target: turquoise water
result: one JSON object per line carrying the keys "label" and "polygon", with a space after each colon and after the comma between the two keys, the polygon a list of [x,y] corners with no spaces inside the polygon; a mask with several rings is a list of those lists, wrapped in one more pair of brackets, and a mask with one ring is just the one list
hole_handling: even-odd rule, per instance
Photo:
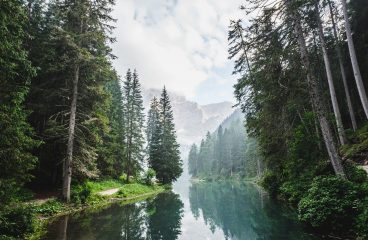
{"label": "turquoise water", "polygon": [[212,240],[223,239],[242,240],[263,239],[282,240],[293,239],[302,240],[319,239],[306,232],[296,219],[295,214],[283,205],[270,199],[260,188],[251,183],[245,184],[225,182],[215,183],[192,183],[185,181],[175,185],[172,192],[162,193],[155,197],[135,204],[123,205],[117,203],[103,209],[95,210],[90,210],[59,218],[50,225],[48,233],[44,239],[108,240],[122,239],[127,240],[155,239],[170,240],[180,239],[185,240],[207,239]]}

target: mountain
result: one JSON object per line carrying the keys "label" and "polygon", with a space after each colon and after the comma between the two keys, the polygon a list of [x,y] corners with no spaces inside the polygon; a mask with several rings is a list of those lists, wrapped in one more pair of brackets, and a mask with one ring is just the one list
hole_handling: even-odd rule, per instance
{"label": "mountain", "polygon": [[[230,127],[234,122],[238,122],[238,120],[243,127],[244,125],[243,121],[244,119],[244,115],[239,108],[238,108],[234,110],[232,114],[225,118],[220,125],[221,125],[224,130],[230,128]],[[216,132],[218,130],[219,126],[216,128]]]}
{"label": "mountain", "polygon": [[[187,148],[193,143],[198,143],[208,131],[214,132],[221,122],[235,111],[232,107],[233,103],[229,102],[223,102],[204,105],[200,105],[195,102],[187,100],[185,97],[172,92],[169,92],[170,99],[173,107],[174,117],[177,132],[178,140],[182,147],[182,152],[186,152]],[[155,96],[159,98],[162,90],[154,89],[143,89],[142,93],[145,109],[148,110],[150,100]]]}

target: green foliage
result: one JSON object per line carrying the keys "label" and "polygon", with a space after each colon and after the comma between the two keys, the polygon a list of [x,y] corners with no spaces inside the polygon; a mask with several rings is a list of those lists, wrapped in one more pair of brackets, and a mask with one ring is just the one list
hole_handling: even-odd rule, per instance
{"label": "green foliage", "polygon": [[133,197],[139,195],[145,194],[146,193],[150,193],[153,191],[159,191],[163,189],[162,187],[158,186],[149,186],[137,183],[132,183],[130,184],[126,184],[121,188],[117,194],[119,196],[126,198]]}
{"label": "green foliage", "polygon": [[145,184],[149,185],[153,185],[154,184],[154,180],[156,177],[156,173],[154,169],[150,168],[149,168],[145,174],[144,180]]}
{"label": "green foliage", "polygon": [[99,147],[99,156],[97,166],[103,178],[118,178],[123,171],[123,161],[125,161],[125,144],[124,139],[125,135],[123,111],[122,107],[123,99],[119,76],[113,71],[111,81],[106,84],[105,90],[110,96],[108,100],[108,106],[106,111],[108,119],[108,124],[109,130],[101,133],[102,137],[102,142]]}
{"label": "green foliage", "polygon": [[26,235],[34,232],[36,227],[35,222],[36,221],[35,217],[35,213],[32,206],[25,206],[21,205],[17,207],[5,209],[5,210],[0,212],[0,237],[2,240],[4,236],[5,239],[12,237],[16,239],[24,239]]}
{"label": "green foliage", "polygon": [[35,213],[39,214],[45,217],[54,215],[55,214],[63,211],[64,209],[64,208],[63,204],[59,201],[55,199],[51,199],[53,200],[48,200],[47,202],[40,204],[42,205],[37,205],[33,207]]}
{"label": "green foliage", "polygon": [[141,166],[143,159],[143,150],[144,138],[143,134],[144,120],[144,114],[143,101],[141,91],[141,86],[138,78],[138,74],[136,70],[132,73],[130,69],[128,69],[123,86],[123,112],[125,127],[125,135],[126,157],[125,161],[123,165],[124,171],[127,175],[127,181],[129,184],[131,176],[138,176],[141,170]]}
{"label": "green foliage", "polygon": [[345,155],[345,157],[359,161],[365,160],[364,158],[364,154],[361,153],[367,153],[368,151],[368,124],[365,124],[356,131],[351,133],[349,136],[350,143],[346,145],[342,146],[341,152]]}
{"label": "green foliage", "polygon": [[233,177],[231,178],[248,178],[259,177],[261,174],[261,164],[262,160],[258,148],[258,143],[254,138],[247,136],[242,119],[242,115],[239,109],[236,111],[226,119],[223,122],[214,133],[207,133],[205,138],[201,140],[201,144],[198,147],[195,143],[191,148],[188,156],[189,172],[193,177],[199,177],[204,178],[207,180],[212,179]]}
{"label": "green foliage", "polygon": [[127,174],[123,173],[120,177],[119,175],[119,180],[123,182],[126,182],[127,180]]}
{"label": "green foliage", "polygon": [[344,165],[345,171],[348,179],[353,182],[357,184],[361,184],[365,182],[367,182],[368,177],[367,176],[367,172],[365,172],[362,168],[358,167],[355,163],[346,162]]}
{"label": "green foliage", "polygon": [[279,190],[280,191],[280,195],[289,202],[294,205],[297,205],[302,198],[308,190],[309,188],[310,182],[308,181],[309,179],[307,181],[303,181],[303,179],[299,179],[296,181],[290,181],[284,182],[281,186]]}
{"label": "green foliage", "polygon": [[[362,237],[367,238],[368,236],[368,227],[367,229],[368,223],[368,198],[366,198],[361,204],[359,208],[360,209],[360,213],[357,218],[357,225],[356,225],[358,232]],[[368,191],[368,186],[367,188],[367,193]]]}
{"label": "green foliage", "polygon": [[305,197],[302,198],[298,205],[299,219],[309,224],[313,227],[327,232],[331,231],[343,233],[352,227],[354,222],[354,218],[357,212],[358,202],[358,194],[354,186],[351,182],[335,176],[322,176],[314,179],[309,190]]}
{"label": "green foliage", "polygon": [[81,185],[72,186],[71,193],[71,202],[78,205],[81,204],[85,204],[87,201],[88,197],[90,197],[92,192],[92,188],[89,183],[85,183]]}
{"label": "green foliage", "polygon": [[261,184],[272,196],[276,196],[279,192],[279,188],[280,184],[277,175],[272,172],[268,171],[266,171],[263,176],[262,179]]}
{"label": "green foliage", "polygon": [[85,183],[91,191],[91,193],[94,193],[110,189],[117,188],[123,186],[124,180],[118,181],[120,180],[105,180],[101,181],[88,181]]}
{"label": "green foliage", "polygon": [[29,181],[31,178],[30,172],[34,167],[37,161],[36,157],[32,155],[31,151],[41,143],[38,141],[34,140],[33,130],[27,121],[29,113],[24,107],[25,98],[29,91],[30,81],[35,72],[28,58],[28,54],[24,45],[27,39],[27,34],[25,30],[28,24],[26,12],[25,8],[20,0],[13,1],[0,1],[0,64],[1,68],[0,81],[0,171],[0,209],[5,205],[16,198],[16,193],[20,190],[24,183]]}
{"label": "green foliage", "polygon": [[168,94],[166,89],[164,86],[159,103],[155,97],[151,103],[151,107],[149,112],[148,127],[147,131],[146,131],[148,142],[149,167],[155,170],[157,179],[164,184],[169,184],[176,180],[182,174],[182,161],[180,157],[179,146],[177,142],[175,127],[174,123],[173,112]]}

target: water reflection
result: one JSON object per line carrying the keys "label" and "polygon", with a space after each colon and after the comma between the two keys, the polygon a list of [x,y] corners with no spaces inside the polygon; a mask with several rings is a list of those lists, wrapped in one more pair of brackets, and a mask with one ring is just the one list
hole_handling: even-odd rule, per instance
{"label": "water reflection", "polygon": [[206,225],[210,228],[213,234],[217,229],[222,230],[225,239],[276,239],[274,240],[295,239],[303,240],[310,239],[317,239],[304,232],[300,225],[299,225],[291,211],[270,200],[261,189],[251,184],[243,184],[227,183],[202,183],[190,185],[189,194],[190,207],[193,215],[198,221],[202,218]]}
{"label": "water reflection", "polygon": [[177,239],[181,232],[181,224],[183,204],[180,199],[178,194],[171,192],[167,192],[159,195],[155,198],[139,203],[126,205],[114,204],[104,209],[100,209],[92,211],[87,211],[75,214],[71,216],[64,216],[58,219],[49,226],[49,230],[44,239],[68,240],[72,239],[85,240],[111,240],[115,239],[124,240],[135,240],[152,239],[173,240]]}
{"label": "water reflection", "polygon": [[178,194],[170,193],[164,193],[157,196],[154,201],[147,203],[147,209],[149,214],[148,221],[148,239],[156,240],[159,239],[171,239],[176,240],[181,233],[181,220],[183,216],[183,204],[180,199]]}
{"label": "water reflection", "polygon": [[151,199],[138,203],[126,205],[116,204],[101,209],[90,210],[59,218],[49,226],[49,232],[44,239],[69,240],[175,240],[200,240],[204,239],[217,240],[227,239],[232,240],[286,240],[291,239],[306,240],[319,239],[306,233],[296,220],[295,215],[283,205],[272,200],[258,187],[253,184],[240,184],[223,182],[221,183],[204,183],[184,185],[180,188],[173,188],[181,194],[170,192],[162,193]]}

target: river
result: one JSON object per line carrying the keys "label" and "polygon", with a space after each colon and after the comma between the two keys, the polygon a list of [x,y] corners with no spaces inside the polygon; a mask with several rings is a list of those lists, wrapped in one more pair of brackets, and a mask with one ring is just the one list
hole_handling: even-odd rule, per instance
{"label": "river", "polygon": [[296,219],[295,213],[283,205],[269,198],[265,192],[253,183],[238,183],[224,182],[202,183],[191,183],[186,179],[175,184],[173,191],[162,193],[153,198],[137,203],[125,205],[116,203],[102,209],[89,210],[61,217],[56,220],[49,226],[47,234],[44,239],[63,240],[69,239],[78,240],[139,240],[144,239],[161,240],[207,240],[227,239],[238,240],[268,239],[277,240],[306,240],[319,239],[305,231]]}

